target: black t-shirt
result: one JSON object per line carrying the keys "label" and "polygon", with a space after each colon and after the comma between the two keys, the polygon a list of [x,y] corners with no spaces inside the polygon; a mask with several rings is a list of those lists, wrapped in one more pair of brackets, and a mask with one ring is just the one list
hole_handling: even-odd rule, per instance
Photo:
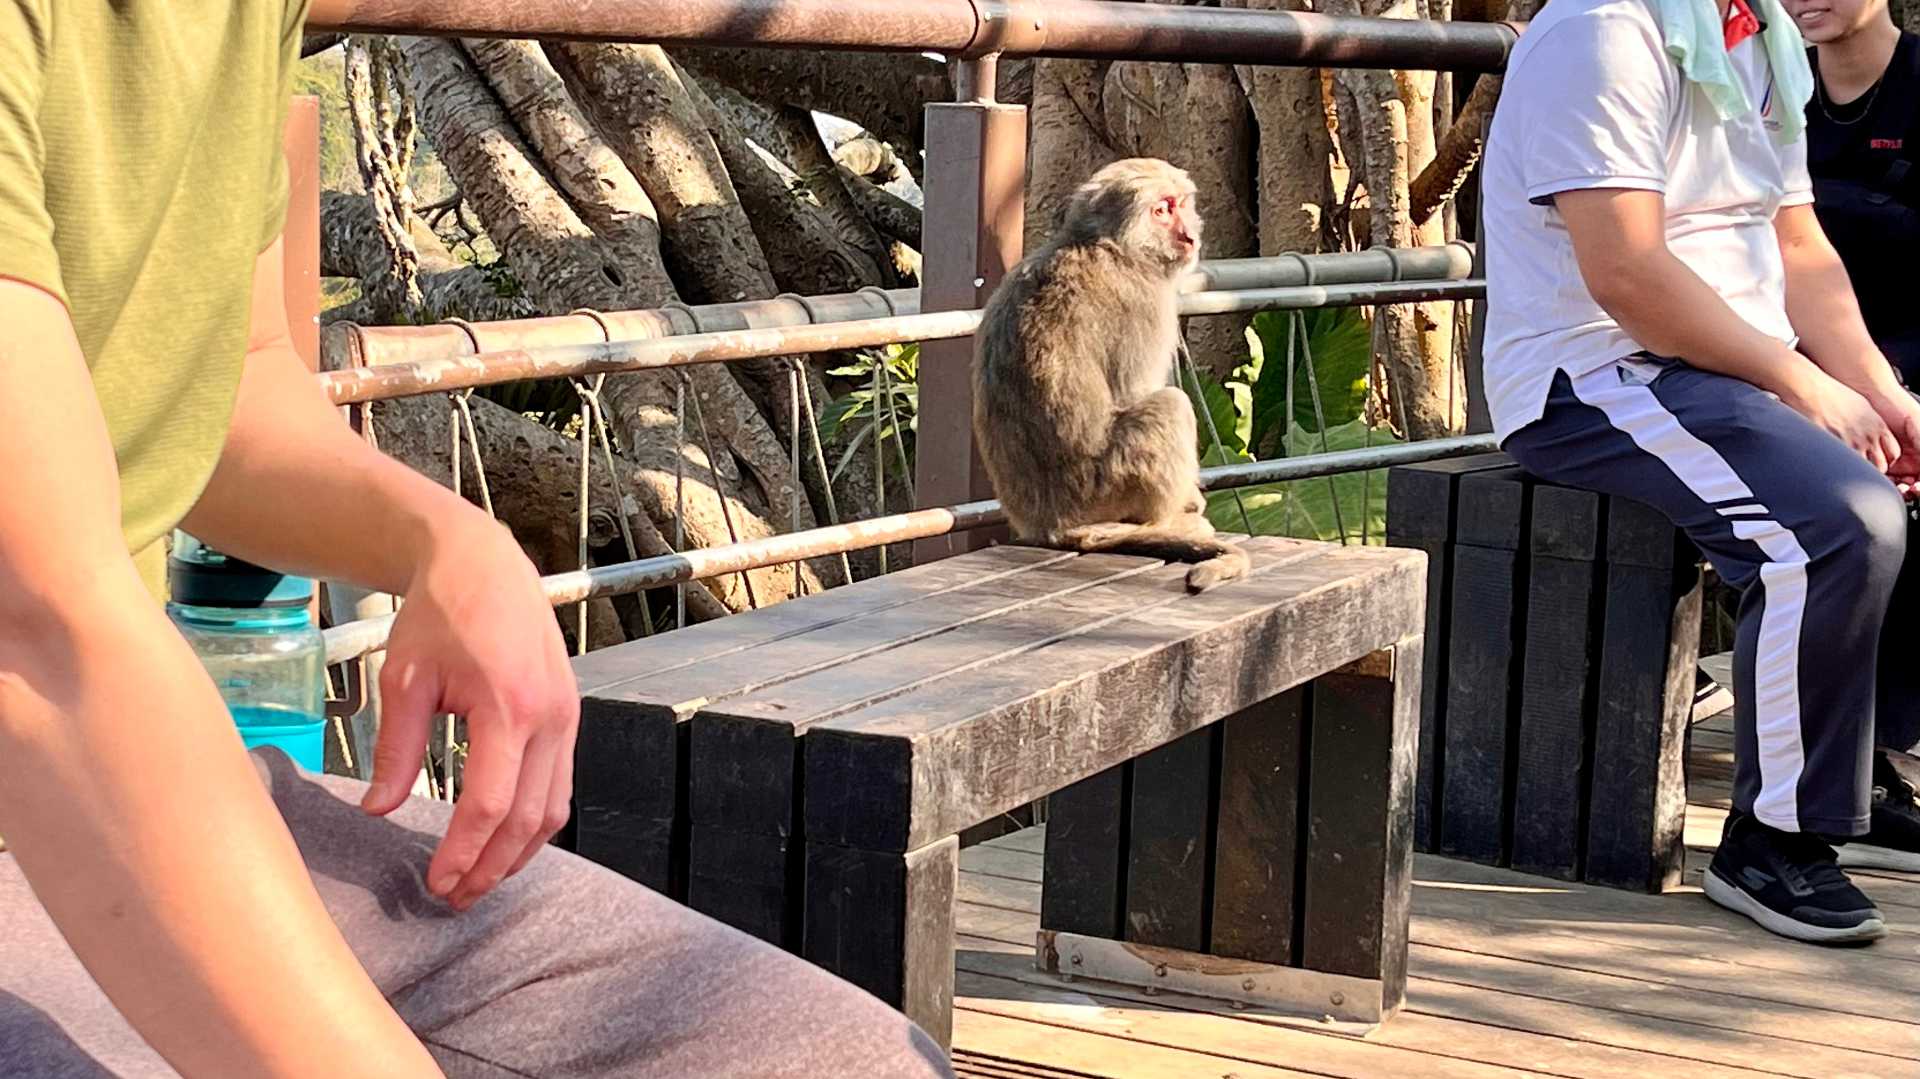
{"label": "black t-shirt", "polygon": [[1851,102],[1834,104],[1819,84],[1817,55],[1813,58],[1817,91],[1807,107],[1808,166],[1813,181],[1816,214],[1848,270],[1869,331],[1912,386],[1920,386],[1920,289],[1915,288],[1913,267],[1920,254],[1920,36],[1903,32],[1882,80]]}

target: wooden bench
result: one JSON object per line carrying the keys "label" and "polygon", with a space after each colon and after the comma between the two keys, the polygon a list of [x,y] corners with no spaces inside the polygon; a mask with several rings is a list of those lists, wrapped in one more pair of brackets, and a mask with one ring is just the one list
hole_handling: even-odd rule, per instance
{"label": "wooden bench", "polygon": [[1684,739],[1694,694],[1702,597],[1699,555],[1684,535],[1644,503],[1538,481],[1499,453],[1395,468],[1388,473],[1388,544],[1425,551],[1429,577],[1415,844],[1420,849],[1556,877],[1655,892],[1677,885],[1684,868]]}
{"label": "wooden bench", "polygon": [[[1243,867],[1223,874],[1196,860],[1184,869],[1216,906],[1291,905],[1252,866],[1292,864],[1306,850],[1305,905],[1343,912],[1342,978],[1391,1009],[1403,994],[1415,725],[1425,569],[1418,554],[1262,538],[1245,541],[1254,565],[1250,578],[1193,597],[1183,590],[1185,567],[1120,555],[1073,555],[1021,547],[994,547],[735,617],[590,654],[575,661],[583,695],[573,839],[579,852],[822,965],[899,1007],[944,1042],[950,1034],[958,833],[1154,751],[1193,752],[1184,736],[1233,716],[1225,734],[1279,744],[1307,738],[1288,691],[1346,666],[1368,708],[1312,727],[1315,765],[1341,777],[1315,789],[1313,840],[1305,816],[1235,818],[1216,847]],[[1252,807],[1271,787],[1277,804],[1294,805],[1297,776],[1236,772]]]}

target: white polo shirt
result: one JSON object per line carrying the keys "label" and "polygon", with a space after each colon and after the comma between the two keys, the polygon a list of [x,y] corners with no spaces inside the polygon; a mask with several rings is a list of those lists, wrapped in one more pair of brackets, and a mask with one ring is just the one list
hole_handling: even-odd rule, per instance
{"label": "white polo shirt", "polygon": [[1739,42],[1730,55],[1756,109],[1723,122],[1706,96],[1664,51],[1664,38],[1650,0],[1553,0],[1530,25],[1513,52],[1489,137],[1483,171],[1485,268],[1489,286],[1483,373],[1491,417],[1501,440],[1540,416],[1556,369],[1584,374],[1641,349],[1589,295],[1553,195],[1583,188],[1632,188],[1665,193],[1667,246],[1756,329],[1789,342],[1796,339],[1786,315],[1784,275],[1772,217],[1781,206],[1812,202],[1804,138],[1776,147],[1767,131],[1773,110],[1771,69],[1758,35]]}

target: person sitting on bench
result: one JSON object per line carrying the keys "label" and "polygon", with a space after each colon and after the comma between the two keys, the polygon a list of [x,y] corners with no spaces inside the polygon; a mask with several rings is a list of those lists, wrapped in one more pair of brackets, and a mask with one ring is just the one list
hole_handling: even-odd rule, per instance
{"label": "person sitting on bench", "polygon": [[1813,84],[1799,32],[1771,0],[1555,0],[1533,21],[1513,53],[1489,138],[1484,183],[1488,315],[1484,381],[1494,428],[1515,461],[1543,479],[1641,500],[1669,515],[1742,595],[1734,659],[1737,733],[1733,809],[1705,880],[1707,895],[1775,932],[1812,942],[1869,939],[1885,934],[1884,917],[1838,866],[1833,844],[1865,860],[1920,858],[1920,835],[1895,807],[1871,805],[1876,740],[1903,749],[1920,739],[1915,700],[1877,707],[1878,672],[1912,663],[1877,663],[1889,599],[1903,566],[1909,519],[1901,491],[1920,478],[1920,404],[1905,391],[1866,329],[1843,267],[1813,211],[1802,110]]}
{"label": "person sitting on bench", "polygon": [[1908,260],[1920,249],[1920,35],[1897,29],[1885,0],[1785,0],[1785,6],[1813,48],[1814,93],[1807,111],[1808,164],[1818,219],[1846,266],[1868,330],[1910,387],[1920,386],[1920,313]]}
{"label": "person sitting on bench", "polygon": [[[545,842],[567,817],[578,716],[577,689],[535,571],[508,532],[461,498],[373,449],[348,429],[292,348],[283,298],[281,237],[288,178],[280,141],[307,4],[227,0],[0,0],[0,477],[0,834],[0,1076],[622,1076],[951,1076],[934,1041],[872,995]],[[248,754],[215,686],[158,604],[163,536],[182,519],[197,537],[247,560],[403,595],[387,661],[374,785],[298,772],[277,748]],[[456,808],[407,796],[434,714],[464,713],[472,736],[465,791]]]}

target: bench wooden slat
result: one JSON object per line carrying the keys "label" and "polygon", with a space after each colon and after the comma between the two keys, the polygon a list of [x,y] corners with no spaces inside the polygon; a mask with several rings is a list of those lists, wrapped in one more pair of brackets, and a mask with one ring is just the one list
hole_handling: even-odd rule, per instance
{"label": "bench wooden slat", "polygon": [[685,899],[685,768],[687,744],[684,728],[659,717],[628,714],[588,697],[583,701],[575,757],[574,851],[675,899]]}
{"label": "bench wooden slat", "polygon": [[[844,625],[835,644],[819,641],[820,649],[857,646],[868,659],[816,669],[815,648],[793,641],[741,657],[745,661],[764,654],[760,689],[703,702],[694,720],[690,784],[694,821],[741,830],[790,834],[797,821],[798,735],[814,723],[972,664],[988,661],[1134,607],[1155,591],[1147,579],[1185,572],[1142,557],[1091,555],[1049,565]],[[745,672],[687,672],[686,685],[698,678],[739,679]],[[810,671],[787,679],[775,674],[786,669]]]}
{"label": "bench wooden slat", "polygon": [[1512,867],[1567,879],[1578,878],[1586,825],[1588,749],[1594,712],[1595,619],[1602,607],[1599,593],[1601,496],[1584,490],[1543,485],[1535,489],[1515,783]]}
{"label": "bench wooden slat", "polygon": [[1418,666],[1424,659],[1417,635],[1381,658],[1405,666],[1401,678],[1337,671],[1313,683],[1309,748],[1311,764],[1301,954],[1303,965],[1315,970],[1382,980],[1383,1013],[1392,1014],[1405,1000],[1407,935],[1412,898],[1411,820],[1404,810],[1412,794],[1416,761],[1412,743],[1418,724]]}
{"label": "bench wooden slat", "polygon": [[595,694],[638,679],[714,662],[753,648],[820,631],[830,634],[843,623],[955,590],[975,587],[1002,575],[1072,559],[1072,554],[1027,547],[1007,547],[972,552],[916,569],[913,573],[875,577],[807,597],[805,603],[781,603],[752,612],[752,618],[726,618],[693,625],[668,633],[590,652],[571,661],[582,696]]}
{"label": "bench wooden slat", "polygon": [[[1380,548],[1328,548],[1263,537],[1246,543],[1256,569],[1247,579],[1098,626],[1055,647],[1042,647],[816,725],[805,740],[808,839],[882,850],[912,849],[1151,749],[1183,732],[1239,710],[1378,648],[1380,640],[1417,637],[1424,622],[1424,560],[1418,553]],[[1056,729],[1049,719],[1055,713],[1096,717]],[[1098,723],[1107,712],[1125,715],[1130,722]]]}
{"label": "bench wooden slat", "polygon": [[906,853],[880,853],[809,844],[806,851],[806,893],[803,956],[886,1001],[893,1002],[941,1045],[950,1045],[954,950],[954,902],[958,887],[958,837],[951,836]]}
{"label": "bench wooden slat", "polygon": [[1041,895],[1041,925],[1047,929],[1109,939],[1123,939],[1127,842],[1126,826],[1131,764],[1119,764],[1048,795],[1043,870],[1047,886]]}
{"label": "bench wooden slat", "polygon": [[1212,853],[1213,774],[1218,738],[1217,724],[1184,735],[1134,760],[1129,813],[1125,940],[1198,953],[1206,950]]}
{"label": "bench wooden slat", "polygon": [[1460,480],[1459,537],[1454,552],[1449,638],[1448,698],[1439,771],[1439,849],[1474,860],[1498,864],[1505,856],[1510,816],[1514,689],[1523,628],[1526,562],[1518,555],[1527,526],[1527,478],[1517,467],[1470,474]]}
{"label": "bench wooden slat", "polygon": [[825,641],[845,640],[845,627],[858,619],[958,589],[981,586],[1040,567],[1073,559],[1071,555],[1027,547],[976,552],[894,577],[870,579],[795,603],[780,604],[743,617],[702,624],[574,658],[573,667],[582,692],[582,717],[576,748],[574,850],[679,900],[687,897],[688,756],[687,713],[676,707],[683,698],[634,691],[649,678],[666,678],[678,672],[737,669],[742,655],[760,647],[787,643],[807,635]]}
{"label": "bench wooden slat", "polygon": [[[1609,565],[1593,756],[1592,804],[1604,810],[1590,813],[1584,880],[1613,886],[1658,891],[1677,885],[1684,867],[1685,788],[1683,766],[1685,732],[1693,697],[1702,601],[1701,572],[1693,565],[1657,568]],[[1665,635],[1645,631],[1664,622],[1669,626]]]}
{"label": "bench wooden slat", "polygon": [[1308,695],[1304,687],[1289,690],[1238,713],[1219,723],[1221,739],[1218,806],[1214,856],[1214,879],[1209,954],[1289,966],[1295,958],[1294,938],[1299,883],[1299,835]]}
{"label": "bench wooden slat", "polygon": [[1415,792],[1415,843],[1420,850],[1433,850],[1437,845],[1439,778],[1444,759],[1446,694],[1443,689],[1450,661],[1447,622],[1452,608],[1451,575],[1459,479],[1465,475],[1512,466],[1511,458],[1502,452],[1398,467],[1389,471],[1386,540],[1390,546],[1423,551],[1428,559],[1426,646],[1421,704],[1420,763]]}
{"label": "bench wooden slat", "polygon": [[796,948],[800,945],[801,894],[794,884],[803,861],[800,841],[790,836],[749,834],[695,824],[690,827],[689,847],[703,856],[689,859],[687,904],[692,908],[761,939],[783,947]]}

